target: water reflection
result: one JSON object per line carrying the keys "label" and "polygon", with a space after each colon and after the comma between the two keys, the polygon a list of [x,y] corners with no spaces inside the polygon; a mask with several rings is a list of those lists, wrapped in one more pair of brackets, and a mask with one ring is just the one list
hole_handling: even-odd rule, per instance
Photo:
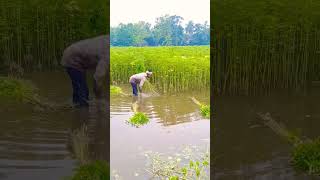
{"label": "water reflection", "polygon": [[[111,97],[111,110],[113,113],[130,112],[134,112],[135,106],[137,111],[144,112],[150,117],[157,120],[157,122],[164,126],[176,125],[181,123],[185,123],[203,119],[200,115],[198,106],[191,101],[189,97],[195,96],[195,93],[188,92],[177,95],[164,95],[157,97],[148,96],[130,97],[123,97],[115,96]],[[207,91],[201,93],[197,92],[196,97],[203,102],[209,102],[209,96]],[[120,86],[125,92],[130,90],[125,86]],[[131,104],[128,102],[131,97]]]}
{"label": "water reflection", "polygon": [[[144,152],[147,151],[165,153],[171,156],[178,152],[178,150],[188,145],[196,145],[202,147],[206,147],[210,136],[210,120],[202,118],[199,111],[199,107],[188,98],[194,96],[202,102],[209,102],[209,96],[208,92],[199,92],[195,93],[191,92],[185,92],[177,95],[163,95],[155,97],[149,96],[144,96],[139,98],[135,98],[123,96],[112,96],[111,99],[111,157],[111,169],[116,171],[123,179],[138,180],[150,178],[150,174],[146,172],[146,166],[147,160]],[[134,114],[133,104],[137,104],[137,109],[147,115],[151,119],[149,123],[139,128],[133,128],[125,122]],[[120,86],[125,93],[130,93],[130,86]]]}
{"label": "water reflection", "polygon": [[272,131],[271,129],[261,124],[261,120],[257,118],[257,112],[270,112],[274,118],[280,121],[291,131],[298,132],[302,135],[310,138],[314,138],[320,136],[319,130],[320,124],[320,107],[319,105],[320,95],[318,90],[318,93],[310,93],[306,96],[275,95],[266,97],[216,97],[215,105],[216,109],[215,128],[214,144],[213,149],[217,158],[215,165],[215,177],[222,180],[243,179],[286,179],[299,180],[312,178],[300,172],[295,171],[290,164],[290,159],[291,145]]}
{"label": "water reflection", "polygon": [[[0,179],[20,180],[21,179],[37,179],[56,180],[71,175],[74,168],[78,166],[78,159],[74,159],[71,131],[86,127],[89,141],[87,157],[92,160],[96,159],[109,160],[109,141],[110,143],[109,134],[110,130],[109,123],[109,114],[107,111],[108,104],[105,99],[100,101],[93,100],[89,109],[61,110],[54,112],[45,112],[34,111],[31,106],[22,104],[13,106],[0,107],[0,113],[1,117],[0,126]],[[64,104],[71,103],[70,86],[69,80],[64,73],[56,72],[58,73],[49,72],[51,73],[36,73],[25,76],[34,82],[39,89],[41,95],[54,102]]]}

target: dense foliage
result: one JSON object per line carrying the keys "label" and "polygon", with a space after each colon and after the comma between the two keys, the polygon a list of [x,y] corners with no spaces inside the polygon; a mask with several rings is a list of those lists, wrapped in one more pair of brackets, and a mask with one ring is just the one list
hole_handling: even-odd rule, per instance
{"label": "dense foliage", "polygon": [[216,92],[224,94],[251,94],[266,93],[278,88],[296,90],[304,90],[308,83],[315,80],[320,80],[320,52],[319,48],[320,40],[320,35],[319,31],[320,25],[319,1],[311,1],[297,0],[293,1],[285,0],[221,0],[217,1],[212,1],[211,7],[212,17],[212,43],[213,47],[212,52],[213,60],[212,77]]}
{"label": "dense foliage", "polygon": [[131,75],[138,73],[144,72],[149,69],[153,70],[153,74],[150,81],[156,88],[160,92],[166,93],[167,92],[179,92],[187,90],[207,90],[210,86],[210,67],[209,46],[190,46],[188,47],[112,47],[110,51],[111,55],[110,60],[110,74],[111,82],[124,83],[128,83]]}
{"label": "dense foliage", "polygon": [[312,174],[320,176],[320,139],[317,139],[312,141],[299,144],[295,147],[292,154],[293,160],[293,164],[297,169],[302,170],[309,173],[310,174]]}
{"label": "dense foliage", "polygon": [[209,25],[205,22],[204,24],[196,23],[189,21],[184,28],[182,25],[183,18],[179,16],[171,16],[168,15],[157,18],[155,25],[151,27],[151,24],[144,22],[124,24],[120,24],[116,27],[111,27],[111,45],[114,46],[172,46],[195,45],[209,45],[210,41],[210,32]]}
{"label": "dense foliage", "polygon": [[28,70],[54,68],[60,63],[61,56],[65,47],[76,41],[102,34],[106,34],[109,30],[109,0],[97,0],[93,2],[88,0],[36,0],[0,0],[0,70],[4,70],[10,63],[15,62],[19,65]]}

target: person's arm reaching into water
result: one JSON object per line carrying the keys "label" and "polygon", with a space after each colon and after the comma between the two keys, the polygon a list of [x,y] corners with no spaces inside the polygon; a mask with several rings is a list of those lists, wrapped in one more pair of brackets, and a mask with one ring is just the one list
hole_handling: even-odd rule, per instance
{"label": "person's arm reaching into water", "polygon": [[106,76],[107,70],[107,65],[105,60],[102,59],[98,62],[94,76],[95,81],[94,82],[94,91],[96,98],[101,98],[102,96],[103,82],[108,83],[104,81],[104,77]]}
{"label": "person's arm reaching into water", "polygon": [[144,78],[142,78],[139,85],[139,89],[140,93],[142,93],[142,89],[143,85],[146,80],[145,76]]}

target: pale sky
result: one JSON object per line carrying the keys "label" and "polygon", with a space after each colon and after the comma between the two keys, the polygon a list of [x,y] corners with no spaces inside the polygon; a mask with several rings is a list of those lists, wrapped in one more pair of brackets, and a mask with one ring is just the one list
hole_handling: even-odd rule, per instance
{"label": "pale sky", "polygon": [[166,14],[171,15],[176,15],[180,16],[184,18],[183,22],[184,24],[191,20],[196,23],[203,23],[207,20],[210,25],[210,0],[110,0],[110,24],[112,27],[116,26],[121,23],[135,23],[140,21],[144,21],[154,24],[157,18]]}

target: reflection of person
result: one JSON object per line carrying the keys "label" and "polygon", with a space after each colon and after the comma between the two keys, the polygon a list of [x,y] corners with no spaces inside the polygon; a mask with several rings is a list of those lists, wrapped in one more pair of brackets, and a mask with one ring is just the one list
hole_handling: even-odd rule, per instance
{"label": "reflection of person", "polygon": [[139,85],[139,92],[142,93],[142,87],[145,81],[152,76],[152,74],[151,70],[148,70],[148,71],[141,73],[132,75],[129,80],[130,83],[132,87],[133,93],[134,96],[138,96],[138,90],[137,86]]}
{"label": "reflection of person", "polygon": [[132,108],[133,112],[138,112],[146,110],[144,109],[145,105],[142,97],[140,96],[141,97],[135,96],[133,96],[132,99],[132,103],[131,110]]}
{"label": "reflection of person", "polygon": [[104,79],[108,71],[109,55],[109,35],[103,35],[97,37],[80,41],[73,44],[66,48],[63,54],[61,64],[65,67],[68,74],[72,82],[73,92],[73,103],[78,106],[88,106],[89,91],[87,86],[86,77],[86,70],[95,69],[94,78],[94,93],[97,98],[101,98],[102,92],[103,83],[108,83]]}

